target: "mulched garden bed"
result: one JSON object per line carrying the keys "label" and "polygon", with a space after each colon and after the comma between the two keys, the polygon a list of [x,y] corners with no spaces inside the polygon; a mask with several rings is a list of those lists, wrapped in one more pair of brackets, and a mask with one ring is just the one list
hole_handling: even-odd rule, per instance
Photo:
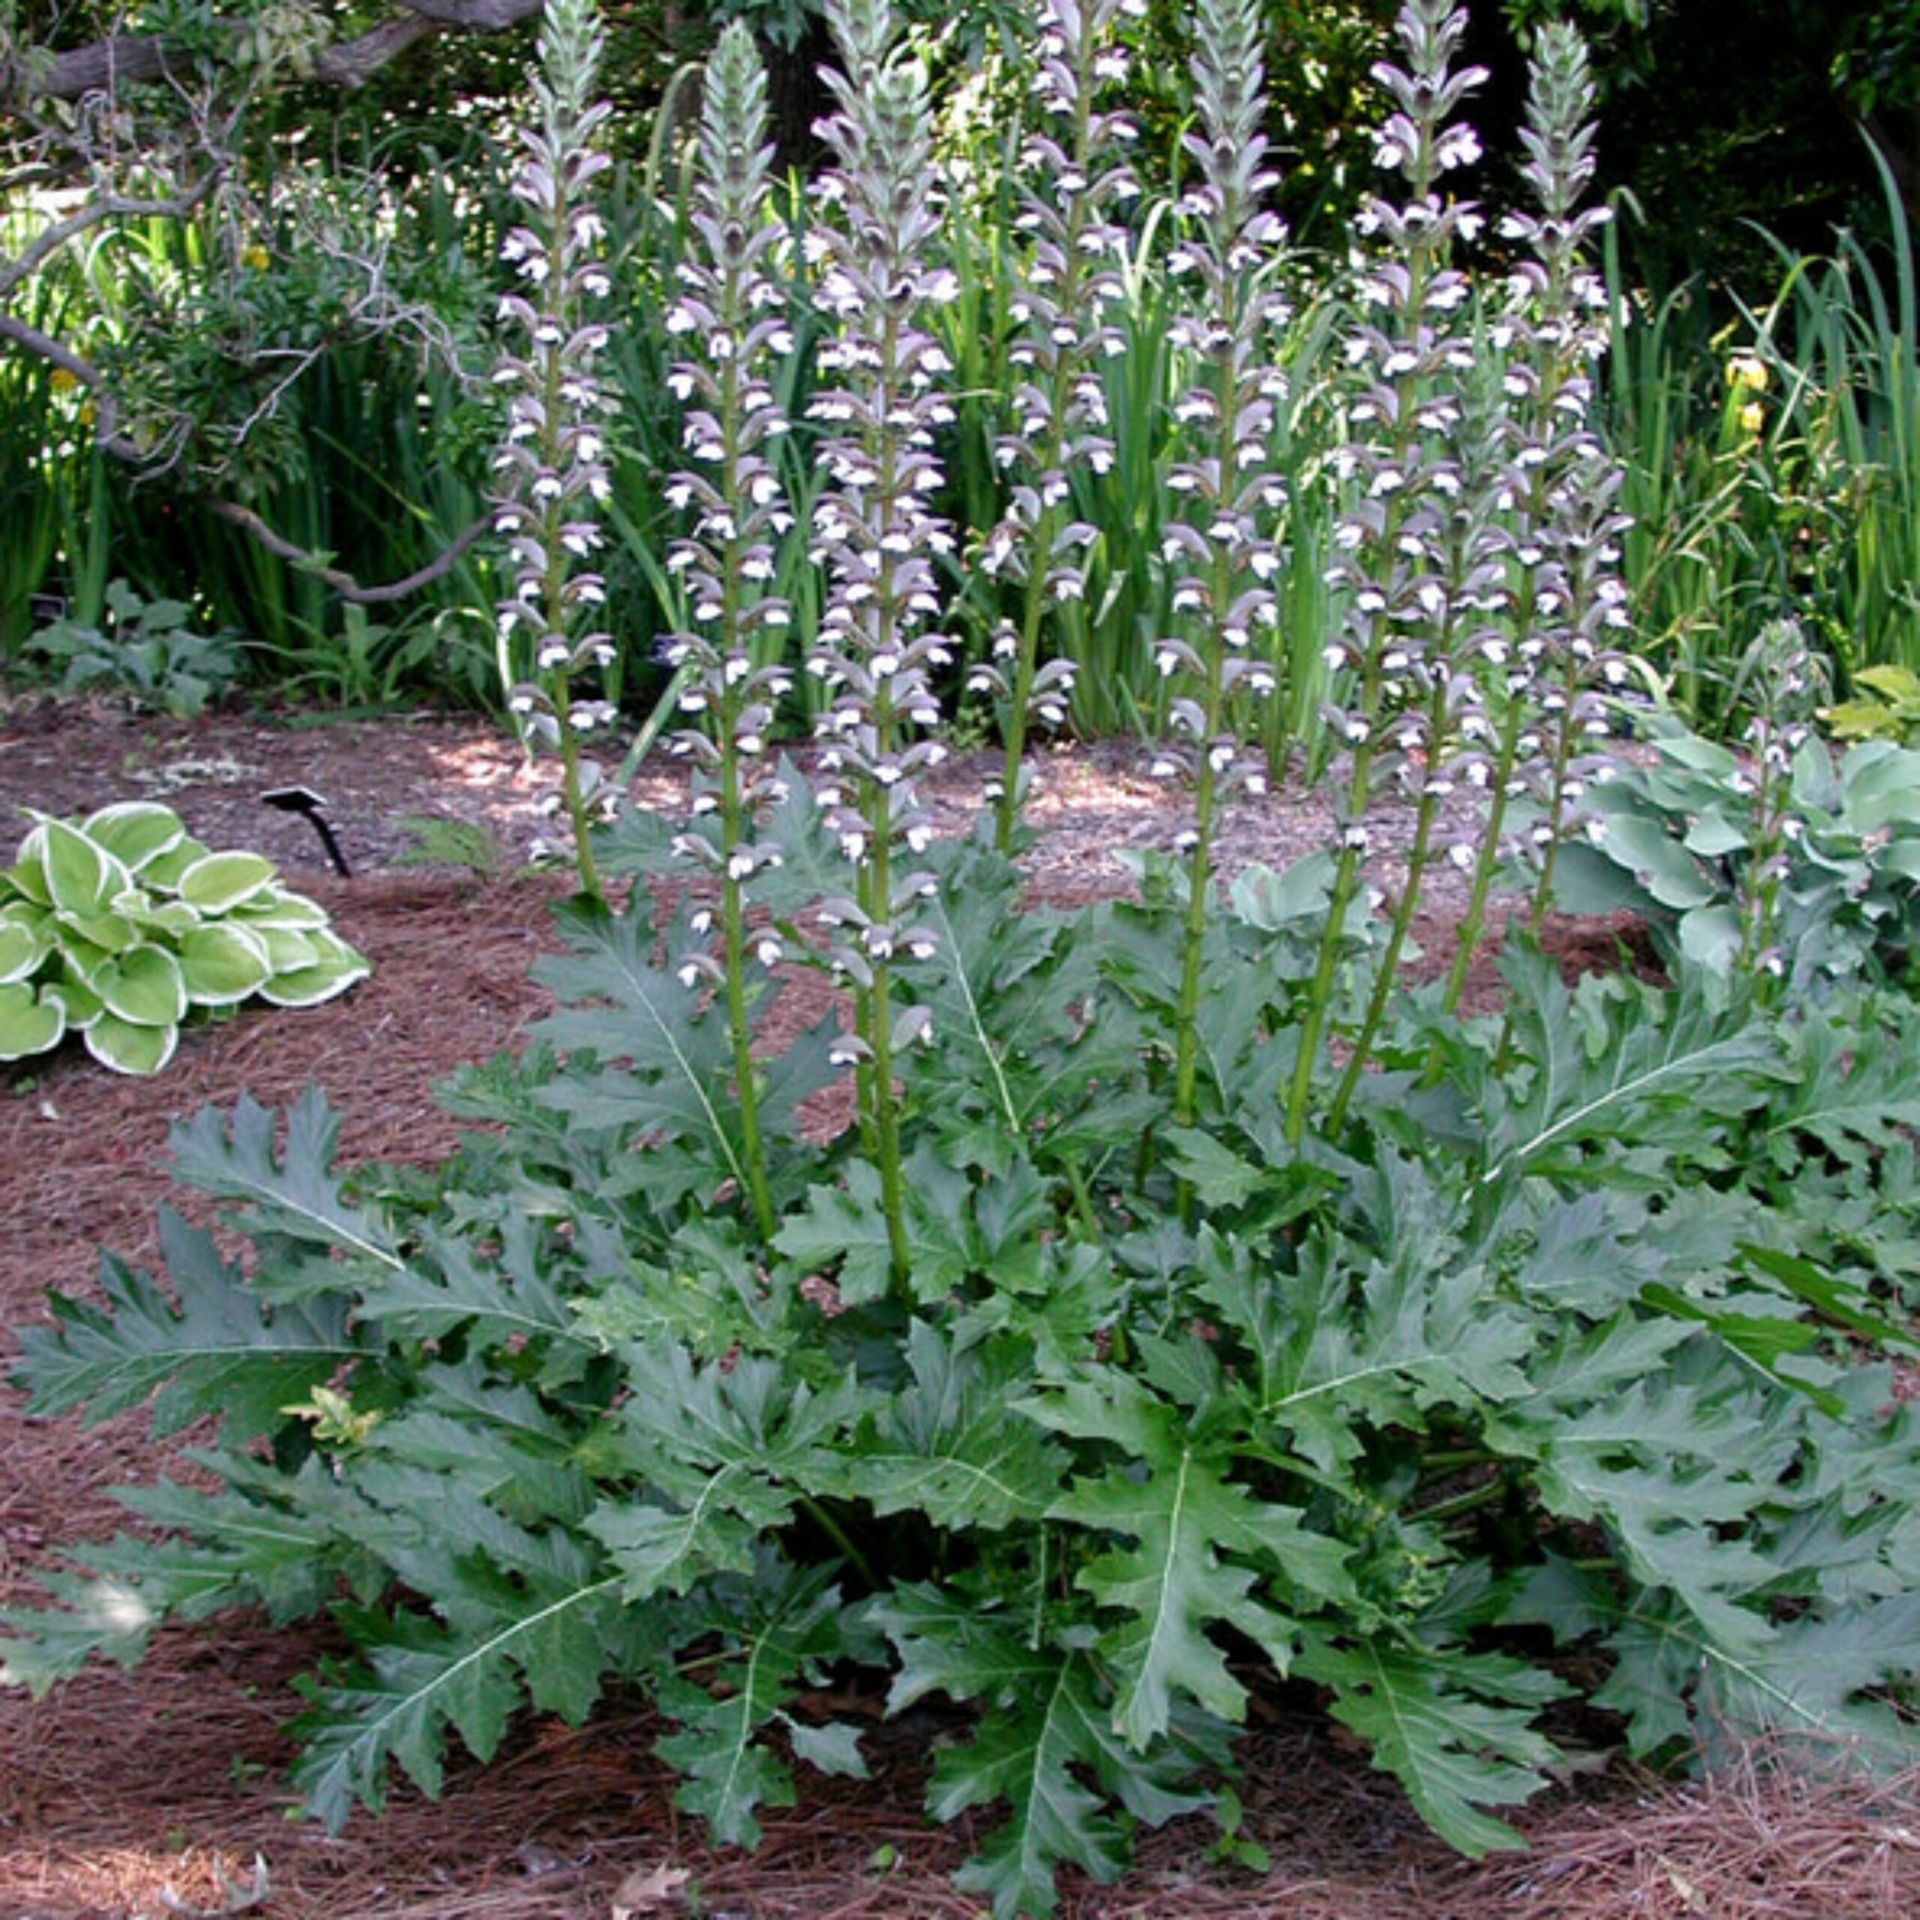
{"label": "mulched garden bed", "polygon": [[[819,1781],[752,1858],[717,1851],[674,1809],[645,1714],[609,1709],[580,1731],[530,1719],[489,1769],[455,1768],[438,1804],[398,1787],[388,1810],[333,1838],[290,1815],[282,1725],[300,1706],[290,1680],[323,1650],[323,1632],[226,1623],[166,1632],[136,1673],[93,1672],[41,1703],[0,1694],[0,1920],[119,1920],[228,1905],[284,1920],[594,1920],[705,1913],[707,1920],[961,1920],[982,1910],[945,1880],[965,1842],[919,1815],[922,1767],[937,1721],[876,1733],[873,1782]],[[374,962],[373,978],[339,1001],[301,1014],[254,1013],[192,1033],[158,1080],[118,1080],[73,1051],[0,1078],[0,1328],[36,1319],[46,1287],[85,1288],[101,1247],[150,1260],[169,1122],[245,1092],[272,1106],[317,1081],[342,1113],[344,1157],[430,1161],[454,1135],[430,1090],[451,1068],[508,1046],[545,1003],[526,978],[562,883],[516,870],[538,823],[541,783],[510,744],[479,722],[426,717],[311,727],[222,716],[192,726],[49,702],[0,707],[0,858],[11,854],[17,808],[79,814],[115,798],[162,797],[207,841],[268,852]],[[1302,1702],[1274,1704],[1248,1735],[1248,1836],[1272,1858],[1264,1876],[1209,1862],[1207,1825],[1185,1821],[1143,1841],[1138,1869],[1116,1888],[1066,1887],[1066,1920],[1569,1920],[1706,1916],[1708,1920],[1909,1920],[1920,1911],[1920,1779],[1862,1790],[1746,1761],[1712,1783],[1651,1783],[1620,1769],[1578,1781],[1524,1817],[1533,1851],[1470,1867],[1436,1844],[1386,1781]],[[0,1386],[0,1602],[24,1597],[61,1542],[107,1531],[122,1517],[109,1490],[170,1460],[130,1419],[92,1428],[26,1419],[18,1395]],[[1068,903],[1125,886],[1115,849],[1167,845],[1179,824],[1135,749],[1111,746],[1051,753],[1036,768],[1034,893]],[[1225,859],[1281,864],[1331,832],[1323,801],[1291,794],[1232,816]],[[402,869],[412,814],[488,827],[503,854],[501,874]],[[295,783],[325,795],[355,875],[330,875],[304,822],[261,808],[260,792]],[[1630,929],[1569,925],[1556,934],[1566,965],[1619,965]],[[960,760],[929,793],[945,826],[963,825],[983,767]],[[641,797],[671,804],[671,775],[645,777]]]}

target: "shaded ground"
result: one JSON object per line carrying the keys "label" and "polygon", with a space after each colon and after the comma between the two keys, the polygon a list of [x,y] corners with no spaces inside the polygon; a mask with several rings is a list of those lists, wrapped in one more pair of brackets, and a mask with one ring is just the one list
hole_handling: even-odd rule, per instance
{"label": "shaded ground", "polygon": [[[456,1773],[438,1805],[398,1790],[389,1811],[335,1839],[287,1818],[282,1723],[299,1707],[289,1679],[313,1661],[320,1636],[228,1627],[168,1633],[136,1674],[92,1673],[42,1704],[0,1695],[0,1920],[124,1920],[264,1892],[254,1910],[284,1920],[581,1920],[704,1912],[713,1920],[959,1920],[980,1910],[944,1880],[966,1843],[918,1816],[926,1733],[881,1734],[873,1783],[821,1783],[752,1860],[716,1853],[673,1810],[644,1715],[610,1710],[581,1731],[530,1721],[491,1769]],[[73,1053],[0,1084],[0,1327],[36,1318],[45,1287],[85,1288],[101,1245],[146,1260],[169,1120],[246,1091],[272,1105],[317,1080],[343,1111],[346,1157],[432,1158],[452,1137],[428,1090],[450,1067],[506,1045],[543,1004],[526,980],[558,883],[512,872],[539,823],[536,785],[511,747],[475,723],[420,719],[302,731],[225,719],[192,728],[67,707],[0,711],[0,857],[18,840],[12,808],[68,813],[143,794],[168,799],[204,839],[268,851],[374,960],[373,978],[339,1003],[296,1015],[255,1014],[191,1034],[160,1080],[120,1081]],[[1188,1822],[1146,1840],[1138,1870],[1117,1889],[1068,1888],[1067,1920],[1576,1920],[1624,1915],[1907,1920],[1920,1911],[1920,1783],[1863,1802],[1858,1790],[1744,1773],[1711,1789],[1659,1787],[1613,1774],[1529,1815],[1537,1847],[1516,1861],[1463,1867],[1429,1839],[1397,1794],[1319,1721],[1276,1708],[1248,1737],[1249,1832],[1273,1857],[1264,1877],[1207,1864],[1208,1831]],[[164,1459],[130,1420],[95,1429],[24,1419],[18,1397],[0,1388],[0,1601],[20,1593],[61,1542],[109,1530],[119,1516],[107,1491]],[[1050,755],[1038,768],[1036,892],[1068,900],[1119,887],[1114,848],[1168,844],[1178,824],[1131,749]],[[411,813],[485,825],[500,843],[505,873],[397,872]],[[1296,798],[1242,811],[1230,823],[1228,858],[1283,861],[1329,833],[1324,805]],[[304,823],[261,808],[260,791],[297,782],[326,796],[356,877],[330,876]],[[962,763],[932,794],[947,825],[959,825],[980,770]],[[1569,928],[1562,947],[1610,962],[1615,930]]]}

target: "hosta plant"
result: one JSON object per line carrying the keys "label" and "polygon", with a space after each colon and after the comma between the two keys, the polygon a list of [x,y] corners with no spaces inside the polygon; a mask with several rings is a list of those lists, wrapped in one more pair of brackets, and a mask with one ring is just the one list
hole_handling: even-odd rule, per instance
{"label": "hosta plant", "polygon": [[39,816],[10,867],[0,872],[0,1063],[45,1053],[76,1033],[97,1062],[120,1073],[156,1074],[172,1059],[184,1023],[257,997],[273,1005],[298,1008],[328,1000],[367,975],[368,963],[333,931],[324,908],[285,887],[270,860],[250,851],[213,851],[190,835],[176,813],[155,802],[122,802],[105,807],[77,823]]}
{"label": "hosta plant", "polygon": [[1724,979],[1756,966],[1800,993],[1835,982],[1911,980],[1920,936],[1920,753],[1883,739],[1864,740],[1839,753],[1808,732],[1747,755],[1676,726],[1655,732],[1656,763],[1623,767],[1586,797],[1584,836],[1561,846],[1556,898],[1573,912],[1633,911],[1646,922],[1661,949]]}

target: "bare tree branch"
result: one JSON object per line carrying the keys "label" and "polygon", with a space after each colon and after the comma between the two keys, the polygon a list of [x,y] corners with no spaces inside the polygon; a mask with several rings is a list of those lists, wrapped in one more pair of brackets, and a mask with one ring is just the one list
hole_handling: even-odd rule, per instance
{"label": "bare tree branch", "polygon": [[345,600],[358,605],[382,604],[403,599],[446,574],[495,524],[491,512],[476,519],[427,565],[400,580],[370,586],[362,585],[351,575],[325,564],[319,556],[280,536],[253,511],[232,501],[214,499],[202,502],[208,512],[244,531],[264,549],[321,581]]}
{"label": "bare tree branch", "polygon": [[[53,54],[31,63],[0,64],[0,100],[77,99],[84,95],[174,76],[176,65],[183,76],[191,71],[191,59],[157,36],[115,35],[84,47]],[[330,84],[357,87],[416,41],[440,29],[496,33],[540,14],[545,0],[397,0],[403,10],[351,40],[326,47],[316,56],[311,77]]]}
{"label": "bare tree branch", "polygon": [[[180,56],[158,37],[120,34],[111,36],[88,46],[50,55],[30,67],[16,66],[0,67],[0,96],[72,99],[94,92],[113,92],[119,87],[173,76],[173,61]],[[181,64],[190,69],[190,60]]]}
{"label": "bare tree branch", "polygon": [[0,311],[0,340],[11,340],[28,352],[69,374],[78,382],[96,390],[101,386],[103,377],[92,364],[57,340],[25,322]]}
{"label": "bare tree branch", "polygon": [[[351,89],[366,84],[378,71],[411,45],[439,31],[434,23],[414,12],[385,21],[350,41],[327,46],[315,57],[312,78]],[[533,0],[533,10],[538,11],[542,0]]]}
{"label": "bare tree branch", "polygon": [[[104,373],[81,352],[4,309],[5,302],[67,244],[90,229],[120,219],[187,219],[210,198],[226,174],[220,149],[207,147],[210,163],[190,187],[144,197],[100,190],[45,226],[10,258],[0,259],[0,342],[7,342],[69,375],[87,389],[93,404],[95,444],[108,455],[149,475],[173,465],[181,450],[171,433],[160,446],[119,431],[116,395]],[[179,48],[156,36],[116,34],[85,47],[13,63],[0,60],[0,114],[30,114],[34,100],[84,100],[142,82],[185,82],[195,77],[194,65]],[[393,0],[397,10],[366,32],[316,52],[309,77],[334,86],[358,87],[415,42],[447,30],[496,32],[540,14],[545,0]],[[276,531],[252,509],[199,488],[190,489],[205,510],[353,604],[372,605],[400,601],[448,573],[493,526],[490,512],[463,529],[430,563],[401,579],[368,585]]]}
{"label": "bare tree branch", "polygon": [[205,202],[222,175],[216,167],[186,192],[162,198],[139,198],[107,194],[86,201],[67,216],[50,224],[10,260],[0,263],[0,301],[26,281],[69,240],[91,227],[112,219],[185,218]]}
{"label": "bare tree branch", "polygon": [[491,32],[501,31],[544,11],[544,0],[397,0],[402,7],[438,24],[472,31]]}
{"label": "bare tree branch", "polygon": [[[230,500],[203,497],[199,503],[211,514],[243,531],[265,550],[315,578],[351,604],[372,605],[399,602],[448,573],[494,525],[491,512],[468,524],[429,564],[396,581],[368,585],[276,532],[254,511]],[[25,322],[0,311],[0,340],[9,340],[72,376],[94,395],[98,409],[96,444],[112,457],[131,465],[151,467],[153,451],[114,430],[111,398],[103,373],[78,353]]]}

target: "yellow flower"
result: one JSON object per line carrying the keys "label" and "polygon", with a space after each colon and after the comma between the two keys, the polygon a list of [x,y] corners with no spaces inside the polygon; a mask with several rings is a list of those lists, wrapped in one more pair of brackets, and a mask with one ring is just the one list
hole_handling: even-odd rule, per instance
{"label": "yellow flower", "polygon": [[1726,365],[1726,381],[1728,386],[1740,393],[1757,393],[1765,391],[1769,383],[1769,374],[1766,365],[1753,353],[1744,353],[1733,356]]}
{"label": "yellow flower", "polygon": [[262,245],[254,244],[243,249],[241,256],[241,263],[248,268],[257,271],[266,269],[270,263],[269,252]]}
{"label": "yellow flower", "polygon": [[1749,401],[1739,409],[1738,419],[1741,426],[1748,433],[1756,436],[1760,434],[1765,424],[1765,410],[1758,401]]}
{"label": "yellow flower", "polygon": [[66,367],[56,366],[51,371],[49,378],[50,388],[57,393],[71,391],[79,385],[78,377]]}

